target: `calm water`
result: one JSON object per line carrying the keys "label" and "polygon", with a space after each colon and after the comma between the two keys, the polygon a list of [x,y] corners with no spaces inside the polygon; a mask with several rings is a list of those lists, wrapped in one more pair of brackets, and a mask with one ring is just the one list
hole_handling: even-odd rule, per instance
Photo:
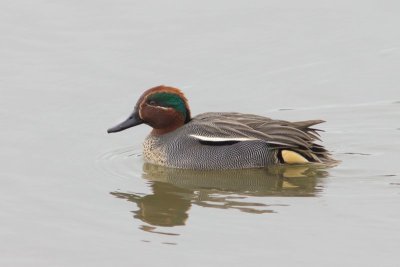
{"label": "calm water", "polygon": [[[0,266],[185,266],[294,266],[398,266],[400,241],[400,66],[399,3],[393,2],[337,1],[328,5],[319,1],[256,1],[239,4],[228,1],[175,2],[111,1],[64,1],[52,2],[40,1],[1,1],[0,6],[0,120],[0,161]],[[328,122],[321,125],[324,143],[341,163],[333,168],[303,166],[254,170],[214,172],[178,171],[145,164],[141,156],[141,144],[150,129],[146,126],[139,126],[119,134],[107,135],[105,130],[129,114],[143,90],[162,83],[182,88],[189,99],[193,114],[209,111],[239,111],[290,120],[323,119]]]}

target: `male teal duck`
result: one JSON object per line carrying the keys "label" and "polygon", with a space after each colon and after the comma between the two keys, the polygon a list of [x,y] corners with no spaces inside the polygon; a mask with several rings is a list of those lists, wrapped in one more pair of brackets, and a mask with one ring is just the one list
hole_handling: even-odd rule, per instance
{"label": "male teal duck", "polygon": [[146,90],[138,100],[133,112],[128,119],[112,128],[108,129],[108,133],[118,132],[144,123],[154,128],[144,142],[144,158],[146,162],[168,167],[190,169],[230,169],[257,168],[279,164],[301,164],[310,162],[329,163],[334,161],[327,150],[321,145],[315,143],[319,138],[318,130],[310,127],[323,122],[322,120],[313,120],[294,122],[275,120],[265,117],[256,115],[231,112],[211,112],[198,115],[192,118],[187,99],[179,89],[166,86],[159,86]]}

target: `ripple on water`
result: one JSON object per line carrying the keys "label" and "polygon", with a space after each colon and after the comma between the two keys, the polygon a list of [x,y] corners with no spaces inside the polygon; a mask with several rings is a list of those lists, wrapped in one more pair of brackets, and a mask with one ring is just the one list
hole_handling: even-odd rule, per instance
{"label": "ripple on water", "polygon": [[142,164],[143,164],[141,156],[142,154],[141,150],[136,149],[133,147],[126,147],[109,151],[99,156],[96,161],[97,163],[97,167],[107,174],[124,179],[130,179],[133,177],[140,177],[142,170]]}

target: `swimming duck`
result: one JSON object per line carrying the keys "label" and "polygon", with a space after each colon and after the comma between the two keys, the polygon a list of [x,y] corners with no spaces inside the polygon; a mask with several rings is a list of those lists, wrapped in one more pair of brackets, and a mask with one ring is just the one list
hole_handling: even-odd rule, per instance
{"label": "swimming duck", "polygon": [[192,118],[187,99],[179,89],[167,86],[158,86],[147,90],[143,93],[137,102],[133,112],[125,121],[107,130],[108,133],[118,132],[145,123],[153,128],[143,144],[143,155],[146,162],[168,167],[188,169],[232,169],[257,168],[280,164],[301,164],[313,162],[322,163],[334,162],[327,150],[321,145],[315,143],[319,138],[318,129],[310,127],[325,121],[319,120],[314,120],[291,122],[273,119],[257,115],[232,112],[210,112],[201,114]]}

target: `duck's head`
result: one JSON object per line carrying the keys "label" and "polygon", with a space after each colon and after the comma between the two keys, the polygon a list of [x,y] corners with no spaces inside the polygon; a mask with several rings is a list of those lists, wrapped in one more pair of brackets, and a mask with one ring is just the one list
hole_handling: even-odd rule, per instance
{"label": "duck's head", "polygon": [[188,102],[184,95],[179,89],[166,86],[159,86],[146,90],[142,95],[137,102],[133,112],[126,120],[115,126],[107,130],[108,133],[118,132],[143,123],[147,124],[153,128],[152,134],[159,135],[170,132],[190,121],[191,117]]}

